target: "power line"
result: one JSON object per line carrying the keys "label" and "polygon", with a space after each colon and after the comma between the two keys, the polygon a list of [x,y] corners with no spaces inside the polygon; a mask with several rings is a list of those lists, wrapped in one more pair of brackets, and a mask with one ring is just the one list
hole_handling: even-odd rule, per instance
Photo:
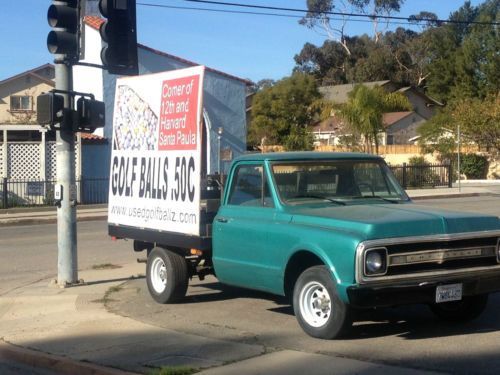
{"label": "power line", "polygon": [[[137,5],[148,7],[152,7],[172,9],[181,10],[190,10],[211,12],[218,13],[241,14],[249,15],[270,16],[299,19],[303,18],[302,16],[289,14],[278,13],[260,12],[244,11],[221,9],[208,8],[192,7],[188,7],[168,5],[152,3],[146,3],[138,2]],[[395,25],[417,25],[422,21],[412,22],[414,23],[406,22],[390,22],[388,23]],[[373,22],[370,20],[354,19],[349,22],[369,23]],[[342,21],[345,19],[339,18],[331,18],[331,20],[338,21]]]}
{"label": "power line", "polygon": [[[247,8],[294,12],[324,14],[351,17],[361,17],[373,19],[377,19],[378,18],[383,19],[405,21],[409,22],[414,21],[408,17],[393,16],[376,14],[371,15],[360,13],[334,12],[332,11],[310,11],[306,9],[278,7],[259,5],[227,2],[207,0],[183,0],[187,2],[199,3],[223,6],[227,6]],[[451,20],[422,18],[417,20],[420,22],[446,23],[459,24],[467,24],[490,25],[500,25],[500,22],[469,21]]]}

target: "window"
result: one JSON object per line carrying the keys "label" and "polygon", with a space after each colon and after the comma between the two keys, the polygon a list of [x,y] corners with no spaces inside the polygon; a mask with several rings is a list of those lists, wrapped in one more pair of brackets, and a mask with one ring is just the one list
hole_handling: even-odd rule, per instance
{"label": "window", "polygon": [[354,180],[362,196],[379,195],[390,195],[397,192],[387,181],[383,173],[383,170],[380,165],[373,163],[359,163],[354,166]]}
{"label": "window", "polygon": [[311,204],[312,202],[324,204],[328,199],[342,200],[344,202],[360,198],[378,196],[400,200],[407,200],[407,196],[401,188],[385,163],[374,160],[316,160],[312,162],[305,161],[301,162],[277,162],[272,164],[272,171],[277,190],[283,203],[288,205]]}
{"label": "window", "polygon": [[29,111],[33,110],[32,103],[32,97],[30,96],[11,96],[10,99],[10,107],[11,111]]}
{"label": "window", "polygon": [[256,165],[242,165],[236,170],[228,202],[228,204],[233,205],[260,207],[273,207],[273,202],[270,193],[270,189],[263,173],[263,167]]}
{"label": "window", "polygon": [[273,168],[275,181],[279,188],[282,197],[286,200],[307,195],[326,195],[324,196],[336,195],[338,182],[338,170],[337,166],[331,164],[315,163],[310,164],[306,163],[294,164],[274,165]]}
{"label": "window", "polygon": [[393,145],[395,140],[394,139],[394,135],[390,134],[388,135],[387,136],[387,145]]}

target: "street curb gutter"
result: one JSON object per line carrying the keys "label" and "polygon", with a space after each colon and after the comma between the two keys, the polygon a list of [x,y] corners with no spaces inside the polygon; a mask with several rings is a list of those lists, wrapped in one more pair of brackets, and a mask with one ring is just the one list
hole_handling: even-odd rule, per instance
{"label": "street curb gutter", "polygon": [[140,374],[105,367],[89,363],[80,362],[63,357],[15,346],[0,339],[0,357],[14,361],[19,362],[35,367],[43,368],[66,375],[138,375]]}

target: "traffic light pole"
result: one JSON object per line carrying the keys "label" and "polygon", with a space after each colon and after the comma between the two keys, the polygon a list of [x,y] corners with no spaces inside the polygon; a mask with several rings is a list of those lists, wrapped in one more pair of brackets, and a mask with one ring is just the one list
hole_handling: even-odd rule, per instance
{"label": "traffic light pole", "polygon": [[[47,11],[47,22],[52,29],[47,36],[47,47],[50,53],[56,55],[55,68],[56,91],[39,96],[41,103],[45,103],[46,107],[38,106],[38,119],[56,128],[57,182],[54,192],[57,208],[58,256],[58,271],[57,284],[62,287],[78,283],[77,262],[76,194],[75,167],[75,131],[93,132],[95,128],[104,126],[105,118],[104,103],[97,101],[89,94],[81,94],[75,106],[74,99],[76,94],[73,90],[72,66],[78,63],[81,57],[82,45],[83,18],[86,0],[53,0]],[[101,52],[101,56],[110,74],[138,75],[136,20],[136,0],[99,0],[99,7],[106,21],[101,27],[100,34],[108,44]],[[81,65],[91,65],[82,61]],[[84,96],[91,96],[89,101]]]}
{"label": "traffic light pole", "polygon": [[[58,273],[57,282],[59,286],[64,287],[78,282],[77,261],[77,238],[76,215],[76,194],[75,169],[75,135],[71,126],[73,119],[70,117],[65,119],[64,123],[56,133],[57,171],[57,182],[59,191],[57,215],[58,250]],[[72,65],[64,62],[64,56],[59,56],[56,60],[55,70],[56,90],[72,91]],[[72,99],[68,94],[64,94],[64,109],[72,109]]]}

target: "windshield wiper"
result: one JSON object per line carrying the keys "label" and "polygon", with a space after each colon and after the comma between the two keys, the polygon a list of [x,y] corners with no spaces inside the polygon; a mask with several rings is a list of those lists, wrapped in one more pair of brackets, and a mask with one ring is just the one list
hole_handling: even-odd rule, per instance
{"label": "windshield wiper", "polygon": [[351,198],[356,199],[379,199],[390,203],[397,204],[402,200],[400,199],[394,198],[394,199],[382,197],[377,195],[371,195],[369,196],[356,196]]}
{"label": "windshield wiper", "polygon": [[300,194],[302,195],[298,195],[291,197],[291,199],[298,198],[309,198],[326,200],[333,203],[340,205],[345,205],[347,204],[343,201],[337,200],[323,196],[319,195],[309,194]]}

